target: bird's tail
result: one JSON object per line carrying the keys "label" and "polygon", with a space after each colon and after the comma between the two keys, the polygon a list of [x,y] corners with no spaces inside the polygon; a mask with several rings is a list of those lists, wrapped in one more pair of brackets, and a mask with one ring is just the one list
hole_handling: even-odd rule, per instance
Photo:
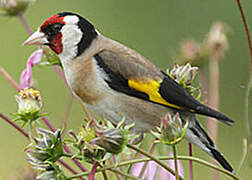
{"label": "bird's tail", "polygon": [[233,173],[234,173],[232,166],[230,165],[224,157],[217,149],[215,145],[196,118],[196,116],[192,114],[191,113],[189,124],[185,137],[189,142],[199,147],[210,155],[217,161],[220,163],[223,168]]}
{"label": "bird's tail", "polygon": [[234,121],[234,120],[231,119],[225,115],[209,107],[198,102],[197,101],[197,106],[195,108],[195,112],[198,114],[200,114],[208,116],[213,117],[230,126],[231,126]]}

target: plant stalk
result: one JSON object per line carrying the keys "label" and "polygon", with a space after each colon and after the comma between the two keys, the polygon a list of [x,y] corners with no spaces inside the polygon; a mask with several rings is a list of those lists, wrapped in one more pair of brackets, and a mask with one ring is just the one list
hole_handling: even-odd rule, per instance
{"label": "plant stalk", "polygon": [[[193,180],[194,179],[193,176],[194,178],[193,173],[193,167],[192,160],[189,160],[189,164],[190,176],[190,180]],[[189,156],[192,157],[192,144],[190,143],[188,143],[189,149]]]}
{"label": "plant stalk", "polygon": [[[216,170],[236,180],[240,180],[236,175],[222,168],[212,164],[206,161],[202,160],[198,158],[186,156],[177,156],[177,159],[180,160],[191,160],[205,166]],[[141,159],[135,159],[127,161],[122,162],[115,165],[109,165],[105,167],[101,168],[97,168],[96,172],[99,172],[105,170],[110,170],[108,169],[124,166],[128,166],[126,165],[132,164],[149,161],[153,159],[149,158],[143,158]],[[72,175],[74,176],[69,177],[69,179],[73,179],[82,176],[86,176],[90,174],[90,172],[84,172],[77,175]],[[174,159],[174,157],[168,156],[158,156],[160,157],[155,157],[159,160],[170,160]]]}
{"label": "plant stalk", "polygon": [[176,180],[179,180],[178,167],[177,160],[176,147],[175,145],[172,146],[174,159],[175,170],[175,174]]}

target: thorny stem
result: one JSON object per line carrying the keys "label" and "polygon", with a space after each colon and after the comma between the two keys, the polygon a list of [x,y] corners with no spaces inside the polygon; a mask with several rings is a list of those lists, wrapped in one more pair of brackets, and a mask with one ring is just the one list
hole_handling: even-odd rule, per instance
{"label": "thorny stem", "polygon": [[3,114],[1,113],[0,112],[0,117],[8,123],[13,127],[19,131],[21,133],[27,138],[29,139],[29,134],[24,130],[16,124],[13,122]]}
{"label": "thorny stem", "polygon": [[[193,173],[193,167],[192,160],[189,160],[189,164],[190,176],[190,180],[193,180],[194,179],[193,176],[194,178]],[[192,157],[192,144],[190,143],[188,143],[189,149],[189,156]]]}
{"label": "thorny stem", "polygon": [[[236,180],[240,180],[236,175],[224,169],[210,163],[206,161],[202,160],[198,158],[185,156],[177,156],[177,159],[180,160],[191,160],[198,163],[208,167],[212,169],[214,169],[227,175],[231,177]],[[148,158],[144,158],[140,159],[135,159],[127,161],[122,162],[114,165],[109,165],[103,168],[97,168],[96,172],[101,172],[99,171],[107,170],[118,167],[125,166],[132,164],[149,161],[154,159]],[[74,176],[69,177],[69,179],[73,179],[82,176],[86,176],[90,174],[90,172],[86,172],[76,175],[72,175]],[[174,159],[174,157],[168,156],[160,156],[156,158],[159,160],[170,160]]]}
{"label": "thorny stem", "polygon": [[[168,165],[164,163],[154,156],[153,156],[149,153],[141,149],[134,145],[128,144],[127,143],[127,147],[132,149],[140,153],[145,156],[150,158],[150,159],[154,161],[168,171],[175,176],[175,172],[168,166],[166,166]],[[181,177],[178,178],[181,180],[183,180],[183,178]]]}
{"label": "thorny stem", "polygon": [[176,147],[175,145],[172,146],[173,150],[174,161],[175,169],[175,174],[176,180],[179,180],[178,167],[177,160]]}
{"label": "thorny stem", "polygon": [[20,91],[22,89],[20,87],[15,81],[5,70],[1,65],[0,67],[0,72],[10,83],[17,91]]}

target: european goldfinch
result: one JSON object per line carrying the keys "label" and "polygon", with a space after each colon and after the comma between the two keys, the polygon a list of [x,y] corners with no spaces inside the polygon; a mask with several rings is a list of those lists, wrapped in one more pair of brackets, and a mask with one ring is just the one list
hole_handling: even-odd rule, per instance
{"label": "european goldfinch", "polygon": [[228,171],[233,172],[232,168],[217,149],[213,142],[207,134],[196,118],[196,114],[200,114],[213,117],[228,125],[232,124],[233,120],[222,114],[204,105],[196,100],[184,89],[168,75],[153,64],[147,59],[133,50],[123,45],[100,34],[91,23],[79,15],[69,12],[63,12],[52,16],[45,21],[40,28],[25,41],[23,45],[45,45],[50,47],[59,57],[62,64],[67,81],[72,90],[90,110],[102,117],[116,124],[121,121],[121,112],[126,118],[126,123],[135,123],[134,131],[137,133],[147,132],[160,125],[161,118],[165,116],[168,111],[174,113],[179,112],[182,119],[189,118],[189,126],[187,130],[185,138],[190,142],[198,146],[213,157]]}

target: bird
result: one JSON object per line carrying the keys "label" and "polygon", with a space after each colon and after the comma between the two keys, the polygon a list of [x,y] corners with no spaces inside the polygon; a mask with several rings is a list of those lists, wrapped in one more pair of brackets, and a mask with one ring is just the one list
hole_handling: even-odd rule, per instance
{"label": "bird", "polygon": [[234,121],[225,115],[205,105],[198,101],[172,78],[166,73],[156,66],[149,60],[134,50],[101,34],[89,21],[76,13],[68,12],[61,12],[46,19],[42,24],[22,45],[32,45],[47,46],[57,54],[60,60],[68,84],[73,92],[90,111],[95,113],[99,116],[110,121],[115,124],[121,122],[121,112],[125,117],[127,124],[135,123],[134,130],[135,133],[142,133],[149,132],[160,125],[160,119],[170,112],[178,113],[184,121],[188,117],[189,123],[185,138],[186,140],[202,149],[220,163],[223,168],[233,173],[233,169],[230,164],[219,151],[200,123],[197,119],[196,114],[213,117],[221,122],[230,126]]}

